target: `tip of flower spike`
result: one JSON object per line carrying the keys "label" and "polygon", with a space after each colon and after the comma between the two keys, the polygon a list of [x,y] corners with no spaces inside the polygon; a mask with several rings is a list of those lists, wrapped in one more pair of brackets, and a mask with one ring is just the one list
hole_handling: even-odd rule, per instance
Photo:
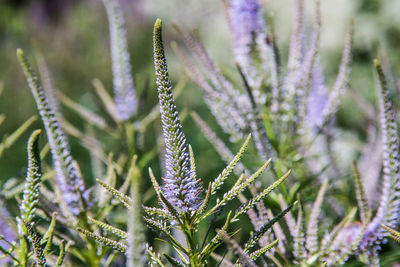
{"label": "tip of flower spike", "polygon": [[387,90],[386,83],[385,75],[384,75],[382,67],[378,59],[374,59],[373,61],[376,72],[378,76],[379,81],[381,84],[381,89],[386,90]]}
{"label": "tip of flower spike", "polygon": [[33,133],[33,134],[38,135],[42,133],[42,129],[36,129],[38,130],[34,130]]}
{"label": "tip of flower spike", "polygon": [[161,27],[162,23],[162,20],[159,18],[157,18],[155,24],[156,25],[160,27]]}
{"label": "tip of flower spike", "polygon": [[35,130],[32,134],[33,135],[35,135],[36,136],[41,134],[42,132],[42,130],[40,129]]}
{"label": "tip of flower spike", "polygon": [[154,25],[153,34],[153,38],[154,52],[163,54],[163,49],[162,36],[162,23],[161,19],[157,19]]}
{"label": "tip of flower spike", "polygon": [[33,144],[36,143],[39,137],[39,136],[42,132],[42,130],[40,129],[36,129],[38,130],[33,131],[30,137],[29,142],[29,146],[32,147],[33,147]]}
{"label": "tip of flower spike", "polygon": [[155,23],[154,26],[154,30],[155,32],[160,31],[161,31],[162,25],[162,20],[158,18],[157,18]]}
{"label": "tip of flower spike", "polygon": [[25,73],[25,71],[27,71],[29,65],[25,57],[24,53],[22,49],[18,48],[16,51],[17,58]]}
{"label": "tip of flower spike", "polygon": [[22,49],[18,48],[17,47],[16,53],[19,58],[23,57],[24,55],[24,53]]}
{"label": "tip of flower spike", "polygon": [[374,59],[373,61],[375,68],[380,68],[381,66],[380,65],[380,61],[379,63],[378,59]]}
{"label": "tip of flower spike", "polygon": [[24,53],[22,49],[19,48],[16,50],[16,54],[19,61],[21,65],[22,64],[24,65],[26,60],[25,57]]}

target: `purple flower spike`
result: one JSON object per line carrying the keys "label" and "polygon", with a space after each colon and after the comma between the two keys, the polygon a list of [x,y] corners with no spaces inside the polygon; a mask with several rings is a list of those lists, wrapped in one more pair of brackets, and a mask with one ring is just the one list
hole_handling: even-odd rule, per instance
{"label": "purple flower spike", "polygon": [[126,36],[125,22],[124,21],[121,7],[118,0],[103,0],[107,13],[110,26],[110,41],[112,61],[113,77],[113,81],[115,96],[115,100],[118,113],[119,119],[123,121],[132,118],[137,112],[138,105],[135,90],[133,78],[131,73],[132,71]]}
{"label": "purple flower spike", "polygon": [[392,228],[396,228],[398,224],[398,216],[400,212],[400,196],[399,192],[400,184],[400,165],[399,142],[398,134],[392,102],[389,97],[389,90],[387,86],[387,82],[384,74],[379,62],[376,59],[374,62],[376,70],[378,82],[381,122],[381,133],[383,140],[383,166],[381,186],[382,186],[380,199],[378,208],[374,218],[368,226],[364,239],[364,245],[369,245],[375,241],[379,243],[382,239],[385,241],[386,234],[380,226],[383,224]]}
{"label": "purple flower spike", "polygon": [[17,56],[24,71],[29,86],[35,99],[39,112],[44,124],[48,138],[54,166],[56,182],[59,189],[62,195],[63,200],[69,209],[70,213],[77,215],[83,210],[80,197],[80,193],[85,194],[86,191],[83,179],[78,171],[78,167],[71,155],[70,148],[67,137],[64,132],[56,114],[49,103],[48,97],[45,92],[38,77],[25,57],[23,51],[19,49],[17,51]]}
{"label": "purple flower spike", "polygon": [[158,93],[160,108],[162,126],[166,147],[165,159],[166,171],[165,183],[163,189],[165,197],[179,212],[184,213],[194,211],[198,208],[200,187],[190,167],[190,158],[186,141],[173,97],[163,45],[161,33],[161,20],[158,19],[155,24],[153,41],[154,45],[154,58],[156,81],[158,88]]}
{"label": "purple flower spike", "polygon": [[328,100],[328,89],[326,86],[325,81],[320,64],[320,59],[318,58],[316,63],[313,68],[312,72],[312,76],[310,90],[308,98],[307,117],[307,122],[313,130],[322,125],[324,119],[323,112]]}
{"label": "purple flower spike", "polygon": [[245,75],[249,78],[249,82],[252,83],[255,78],[257,71],[252,63],[251,54],[252,50],[256,47],[258,37],[263,38],[265,43],[265,34],[266,25],[261,14],[259,0],[232,0],[229,12],[232,36],[233,50],[236,60],[242,69]]}
{"label": "purple flower spike", "polygon": [[[3,236],[6,241],[0,240],[0,246],[1,246],[6,249],[10,249],[10,245],[6,242],[12,242],[16,241],[16,235],[6,221],[10,216],[7,210],[2,206],[3,204],[0,199],[0,211],[2,216],[0,218],[0,235]],[[7,257],[6,258],[0,259],[0,266],[5,266],[6,264],[11,262],[11,258]]]}

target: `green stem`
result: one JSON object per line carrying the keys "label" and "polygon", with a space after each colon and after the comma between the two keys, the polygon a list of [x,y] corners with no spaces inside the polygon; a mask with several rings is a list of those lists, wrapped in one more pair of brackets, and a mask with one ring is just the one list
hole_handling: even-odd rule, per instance
{"label": "green stem", "polygon": [[189,259],[189,266],[192,267],[197,267],[201,266],[201,262],[200,264],[198,257],[198,253],[196,251],[196,247],[195,240],[194,235],[195,237],[195,230],[192,224],[192,221],[189,214],[184,214],[183,219],[183,225],[182,223],[183,228],[183,232],[185,235],[187,246],[187,255]]}
{"label": "green stem", "polygon": [[[27,263],[28,245],[29,243],[27,242],[26,237],[24,234],[20,239],[20,249],[19,256],[20,266],[25,267],[27,267]],[[26,232],[25,228],[24,231]]]}
{"label": "green stem", "polygon": [[129,153],[129,156],[132,157],[134,156],[136,152],[135,148],[135,130],[132,122],[130,121],[128,121],[124,123],[124,125],[125,135]]}
{"label": "green stem", "polygon": [[[84,253],[84,256],[89,264],[89,266],[90,266],[94,267],[99,266],[99,257],[97,254],[97,250],[95,241],[91,239],[90,239],[85,240],[89,243],[89,246],[87,250],[88,253]],[[80,213],[79,218],[81,223],[83,224],[84,228],[90,230],[91,228],[89,223],[88,220],[87,212],[82,212],[84,213]]]}

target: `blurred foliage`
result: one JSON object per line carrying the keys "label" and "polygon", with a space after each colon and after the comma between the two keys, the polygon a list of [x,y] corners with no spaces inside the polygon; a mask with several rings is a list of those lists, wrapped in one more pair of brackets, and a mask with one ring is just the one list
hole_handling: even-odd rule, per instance
{"label": "blurred foliage", "polygon": [[[33,48],[43,53],[51,70],[55,86],[72,98],[94,110],[97,105],[89,92],[94,92],[91,84],[92,78],[99,78],[109,90],[112,84],[110,72],[111,65],[108,53],[108,32],[104,9],[98,1],[32,1],[0,0],[0,80],[3,81],[5,89],[0,104],[7,117],[0,131],[1,136],[14,130],[27,118],[36,113],[33,101],[28,92],[15,58],[15,48],[20,47],[29,52]],[[368,101],[376,104],[371,62],[372,58],[382,51],[390,55],[390,62],[396,74],[400,67],[400,52],[396,47],[400,33],[400,23],[393,17],[399,1],[358,0],[350,4],[346,1],[339,1],[339,7],[331,12],[336,12],[323,21],[323,33],[326,27],[331,38],[342,38],[343,34],[328,31],[332,28],[330,17],[335,17],[342,8],[344,13],[355,19],[355,43],[354,60],[351,85],[356,94],[365,96]],[[193,25],[193,21],[198,22],[198,32],[213,55],[214,47],[228,46],[229,38],[228,31],[220,38],[216,36],[228,27],[224,24],[221,3],[210,2],[198,3],[193,7],[189,24],[187,16],[182,16],[177,8],[179,1],[122,1],[125,6],[128,30],[128,41],[136,83],[143,84],[153,77],[151,48],[151,24],[155,16],[166,17],[171,21]],[[340,126],[355,133],[357,138],[365,138],[363,112],[354,103],[354,98],[347,97],[337,117]],[[206,146],[209,150],[199,156],[200,166],[204,162],[208,162],[209,170],[200,170],[204,176],[213,175],[215,168],[222,166],[222,161],[209,162],[207,159],[215,153],[202,136],[198,135],[195,124],[189,119],[184,122],[188,137],[194,149]],[[23,165],[19,160],[25,156],[24,137],[18,143],[14,152],[4,156],[0,164],[1,180],[5,180],[19,172]],[[199,91],[192,89],[193,84],[188,82],[183,93],[178,102],[180,106],[203,113],[210,114],[201,99]],[[334,67],[339,65],[341,46],[329,51],[327,60],[323,61],[328,82],[333,80],[331,73],[335,73]],[[287,1],[269,1],[273,13],[277,16],[278,20],[293,11],[284,7]],[[179,71],[171,71],[175,84],[181,74],[181,63],[176,60],[173,52],[167,53],[170,60],[171,69]],[[87,160],[87,153],[78,146],[75,140],[71,140],[73,153],[79,161]],[[156,103],[154,83],[150,82],[147,100],[151,103]],[[167,44],[172,40],[177,40],[175,31],[166,26]],[[65,117],[74,122],[74,115],[65,108]],[[224,55],[215,54],[217,62],[226,62]],[[219,22],[211,32],[207,21]],[[323,1],[322,5],[323,19],[328,12]],[[278,37],[278,42],[285,42],[289,39],[283,35]],[[209,119],[212,127],[216,125],[211,116],[202,116]],[[277,32],[288,32],[289,24],[278,26],[288,28]],[[203,21],[205,13],[212,17]],[[39,127],[39,121],[34,127]]]}
{"label": "blurred foliage", "polygon": [[[28,92],[14,55],[16,48],[20,47],[30,52],[33,47],[43,53],[51,70],[55,86],[72,98],[92,109],[96,107],[95,101],[88,92],[94,92],[90,82],[94,77],[102,80],[107,88],[111,89],[110,60],[108,53],[108,31],[104,9],[97,0],[80,1],[32,1],[0,0],[0,63],[0,79],[4,84],[5,88],[0,104],[8,118],[0,130],[1,136],[14,130],[31,115],[36,113],[33,101]],[[331,11],[329,3],[322,2],[323,21],[323,44],[325,35],[335,43],[341,42],[343,34],[332,31],[332,17],[351,16],[355,21],[355,50],[351,86],[356,95],[363,95],[376,106],[376,98],[371,65],[372,59],[380,50],[390,55],[390,62],[396,74],[400,68],[400,52],[396,47],[400,33],[399,19],[393,16],[399,5],[398,1],[359,0],[361,1],[338,1],[336,8]],[[136,83],[143,84],[149,79],[153,79],[151,47],[151,24],[155,16],[198,27],[198,32],[217,62],[226,62],[226,54],[212,53],[221,47],[229,45],[229,34],[226,29],[221,3],[213,1],[203,1],[189,5],[184,9],[193,9],[189,16],[182,16],[177,7],[180,1],[122,1],[125,6],[128,30],[128,41]],[[338,122],[343,128],[354,132],[359,139],[365,136],[362,111],[354,104],[354,98],[347,97],[338,115]],[[5,180],[19,171],[22,166],[18,159],[25,155],[24,142],[26,136],[17,143],[17,149],[5,156],[0,163],[1,180]],[[203,103],[197,90],[191,89],[194,85],[189,82],[177,104],[202,112],[209,112]],[[197,160],[205,162],[214,152],[202,136],[197,135],[196,127],[190,119],[183,122],[194,149],[206,146],[210,149]],[[341,46],[336,46],[334,50],[328,50],[328,55],[323,62],[328,82],[332,80],[332,74],[340,59]],[[291,1],[269,1],[268,4],[279,21],[293,11],[284,7]],[[181,63],[176,60],[173,52],[167,53],[172,70],[173,81],[177,81],[182,73]],[[73,152],[81,162],[88,154],[76,144],[75,140],[71,140]],[[222,161],[211,162],[209,170],[201,170],[201,175],[210,175],[217,166],[221,167]],[[167,42],[178,39],[171,27],[166,26]],[[148,93],[148,101],[154,104],[156,100],[155,89],[151,87]],[[290,23],[279,23],[278,32],[288,33]],[[287,42],[288,38],[283,34],[278,37],[278,42]],[[66,117],[74,121],[72,113],[66,109]],[[205,116],[210,119],[211,127],[216,125],[211,116]],[[213,31],[209,30],[210,22],[214,23]],[[229,53],[229,49],[223,49],[224,53]],[[209,16],[207,20],[203,19],[205,15]],[[344,21],[351,18],[338,19]],[[35,127],[40,125],[38,121]]]}

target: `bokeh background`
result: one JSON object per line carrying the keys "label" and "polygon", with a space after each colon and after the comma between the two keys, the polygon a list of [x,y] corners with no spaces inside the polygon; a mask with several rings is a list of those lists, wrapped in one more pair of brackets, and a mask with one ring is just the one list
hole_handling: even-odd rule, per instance
{"label": "bokeh background", "polygon": [[[0,138],[5,137],[38,111],[15,55],[16,48],[22,48],[34,63],[37,51],[43,55],[50,70],[54,86],[72,99],[101,115],[106,113],[99,108],[99,101],[95,96],[92,81],[96,77],[103,82],[107,90],[112,94],[112,79],[108,23],[103,5],[100,0],[0,0],[0,81],[4,86],[4,91],[0,98],[0,113],[6,114],[6,119],[0,126]],[[172,42],[181,42],[180,37],[173,27],[174,22],[189,30],[195,30],[207,49],[223,71],[235,80],[238,75],[234,67],[228,25],[225,16],[222,0],[120,0],[123,7],[128,33],[128,42],[137,93],[141,94],[149,83],[146,101],[146,110],[150,110],[158,101],[155,89],[152,49],[152,26],[157,17],[164,21],[164,34],[171,77],[174,85],[187,81],[177,101],[186,136],[195,151],[199,177],[210,181],[225,165],[217,153],[202,135],[188,114],[195,109],[224,140],[228,140],[205,105],[198,87],[185,77],[182,64],[170,46]],[[356,159],[365,143],[369,115],[377,116],[377,99],[372,59],[376,57],[384,58],[390,64],[393,77],[400,77],[400,0],[321,0],[322,19],[321,58],[325,76],[329,85],[333,85],[338,69],[345,35],[352,20],[354,21],[354,54],[350,89],[347,93],[337,115],[337,121],[340,131],[336,138],[341,157],[339,163],[344,166],[342,176],[350,180],[351,174],[348,167],[352,160]],[[294,11],[293,0],[260,0],[264,6],[264,12],[274,14],[278,42],[285,62]],[[24,177],[26,161],[26,142],[31,131],[27,131],[12,148],[6,151],[0,161],[0,187],[12,176]],[[88,185],[94,183],[88,151],[81,146],[76,138],[70,136],[73,157],[78,161]],[[80,118],[68,108],[63,108],[63,114],[67,120],[79,128],[85,127]],[[305,0],[307,11],[307,19],[311,22],[313,18],[314,0]],[[392,96],[400,94],[400,85],[391,79]],[[43,127],[39,119],[29,128],[34,129]],[[155,160],[150,163],[159,174],[159,162]],[[152,127],[156,144],[159,127]],[[400,106],[400,99],[393,98],[396,106]],[[246,155],[247,160],[251,162],[251,155]]]}
{"label": "bokeh background", "polygon": [[[104,8],[100,0],[0,0],[0,80],[4,85],[4,91],[0,99],[0,112],[5,114],[7,118],[0,128],[0,138],[13,131],[23,122],[37,112],[34,101],[15,56],[15,48],[23,48],[33,61],[34,51],[40,51],[44,56],[50,69],[55,87],[74,100],[101,114],[96,101],[91,83],[94,78],[99,78],[112,94],[112,80],[109,50],[109,37],[108,24]],[[385,55],[392,67],[393,73],[399,76],[400,64],[400,17],[397,13],[400,9],[400,0],[336,0],[332,1],[322,0],[322,62],[328,83],[332,84],[337,73],[345,34],[349,27],[350,21],[354,19],[355,39],[354,59],[351,83],[351,88],[347,94],[339,112],[337,122],[344,130],[343,138],[351,152],[343,160],[350,162],[354,156],[351,146],[361,146],[365,137],[365,110],[360,109],[359,102],[365,101],[376,107],[376,95],[372,59],[380,55]],[[164,34],[167,46],[167,52],[173,84],[185,78],[182,65],[168,43],[174,41],[179,42],[179,36],[172,26],[174,22],[190,30],[195,28],[211,55],[226,73],[234,73],[229,33],[222,2],[214,0],[121,0],[128,30],[128,40],[136,86],[140,91],[148,79],[150,84],[147,100],[150,108],[157,102],[154,84],[152,50],[152,25],[157,17],[163,19],[165,27]],[[186,134],[195,151],[202,151],[196,154],[201,178],[212,175],[222,168],[223,162],[201,134],[191,119],[183,121]],[[265,13],[272,12],[275,18],[279,45],[285,59],[286,55],[293,17],[293,0],[263,0]],[[0,162],[0,185],[9,178],[22,173],[26,160],[26,142],[29,130],[11,150],[6,151]],[[204,103],[199,92],[191,82],[187,82],[178,100],[178,107],[183,117],[192,110],[198,111],[222,137],[224,137]],[[85,163],[88,159],[88,152],[80,146],[75,138],[70,138],[73,153],[85,173]],[[314,0],[306,0],[308,19],[313,19]],[[65,109],[64,114],[67,119],[79,127],[80,123],[69,110]],[[85,176],[89,183],[93,183],[93,178],[88,170]],[[42,127],[40,120],[37,120],[32,128]]]}

